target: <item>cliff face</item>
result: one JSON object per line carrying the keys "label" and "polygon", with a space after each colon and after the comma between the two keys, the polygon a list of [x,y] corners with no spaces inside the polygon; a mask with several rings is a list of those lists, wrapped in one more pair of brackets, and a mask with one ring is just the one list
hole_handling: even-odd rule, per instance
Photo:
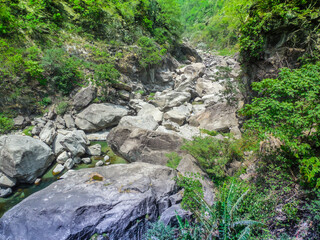
{"label": "cliff face", "polygon": [[320,40],[319,29],[320,19],[319,2],[309,3],[305,3],[302,1],[281,1],[274,3],[271,1],[257,1],[250,9],[249,16],[241,29],[241,56],[244,72],[243,81],[247,90],[247,100],[254,94],[251,90],[251,83],[259,81],[266,78],[277,78],[280,68],[286,67],[291,68],[297,68],[303,64],[318,61],[320,54]]}

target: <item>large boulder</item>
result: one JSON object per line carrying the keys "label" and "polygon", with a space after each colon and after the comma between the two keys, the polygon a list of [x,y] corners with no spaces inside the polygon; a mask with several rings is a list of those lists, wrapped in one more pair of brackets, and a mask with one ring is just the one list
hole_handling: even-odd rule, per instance
{"label": "large boulder", "polygon": [[72,155],[73,157],[80,156],[84,155],[86,153],[87,149],[87,145],[91,144],[90,143],[85,134],[84,131],[80,130],[75,130],[67,134],[63,137],[61,139],[59,142],[64,148],[65,150],[69,151]]}
{"label": "large boulder", "polygon": [[168,159],[166,156],[167,153],[176,152],[181,152],[180,148],[183,142],[183,139],[176,135],[136,128],[117,127],[117,128],[112,129],[110,133],[107,138],[107,142],[114,152],[121,156],[130,162],[145,162],[149,163],[162,165],[166,165]]}
{"label": "large boulder", "polygon": [[206,129],[212,131],[212,130],[216,131],[225,132],[232,132],[233,129],[238,128],[238,120],[236,116],[236,111],[238,110],[234,107],[229,105],[225,102],[223,103],[219,103],[214,105],[207,108],[203,111],[191,117],[189,121],[190,125],[198,127],[202,129]]}
{"label": "large boulder", "polygon": [[81,89],[73,98],[73,107],[74,105],[75,109],[80,110],[87,106],[95,99],[97,90],[96,89],[95,87],[91,86],[89,86],[89,87]]}
{"label": "large boulder", "polygon": [[105,232],[109,239],[125,240],[129,239],[134,240],[142,239],[149,221],[156,221],[161,214],[172,205],[170,196],[174,195],[178,190],[173,179],[176,175],[175,170],[162,166],[152,165],[145,163],[135,163],[126,165],[114,165],[90,169],[84,169],[77,171],[69,171],[58,181],[46,188],[32,195],[4,214],[0,221],[0,239],[13,240],[19,239],[30,240],[43,240],[88,239],[96,233],[101,235]]}
{"label": "large boulder", "polygon": [[33,183],[37,177],[41,176],[50,165],[54,159],[54,156],[52,150],[46,144],[41,141],[27,136],[10,135],[0,137],[0,170],[8,177],[16,179],[20,182]]}
{"label": "large boulder", "polygon": [[56,128],[53,121],[48,121],[45,126],[40,133],[40,135],[39,136],[42,141],[49,145],[51,145],[55,138],[57,133],[56,132]]}
{"label": "large boulder", "polygon": [[117,105],[105,103],[100,104],[92,104],[85,109],[77,115],[75,122],[78,127],[79,128],[87,132],[93,132],[117,125],[122,117],[128,115],[128,110],[124,107]]}
{"label": "large boulder", "polygon": [[163,112],[162,112],[157,108],[153,105],[152,104],[144,103],[139,110],[137,115],[140,116],[152,116],[158,123],[162,122],[163,118]]}
{"label": "large boulder", "polygon": [[179,92],[172,90],[168,90],[170,91],[157,92],[154,97],[154,100],[151,101],[151,103],[163,110],[169,109],[174,107],[179,106],[187,102],[191,99],[191,94],[188,92]]}

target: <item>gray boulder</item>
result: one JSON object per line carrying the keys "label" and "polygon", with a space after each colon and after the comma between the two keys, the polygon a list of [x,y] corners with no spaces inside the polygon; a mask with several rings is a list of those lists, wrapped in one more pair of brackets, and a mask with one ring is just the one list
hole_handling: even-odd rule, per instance
{"label": "gray boulder", "polygon": [[101,154],[101,146],[100,144],[96,144],[92,146],[89,146],[87,149],[87,153],[92,156],[100,156]]}
{"label": "gray boulder", "polygon": [[101,130],[110,127],[117,125],[122,117],[128,115],[128,110],[122,106],[111,104],[105,103],[100,104],[92,104],[77,115],[75,122],[78,127],[79,128],[87,132],[92,132]]}
{"label": "gray boulder", "polygon": [[8,136],[2,136],[0,139],[0,169],[3,173],[9,177],[17,179],[20,182],[33,183],[37,177],[41,176],[50,165],[54,159],[53,153],[49,147],[41,141],[27,136],[10,135]]}
{"label": "gray boulder", "polygon": [[141,108],[137,115],[140,116],[152,116],[159,124],[163,119],[163,112],[162,112],[157,108],[153,105],[151,104],[145,103]]}
{"label": "gray boulder", "polygon": [[121,156],[130,162],[145,162],[149,163],[162,165],[166,165],[168,159],[166,156],[167,153],[176,152],[181,152],[180,147],[183,143],[183,139],[175,135],[165,133],[161,132],[151,131],[143,129],[137,128],[126,128],[118,127],[111,130],[110,134],[108,135],[107,142],[114,152]]}
{"label": "gray boulder", "polygon": [[154,97],[154,100],[151,101],[151,103],[158,107],[162,110],[169,109],[174,107],[179,106],[187,102],[191,99],[191,94],[188,92],[179,92],[172,90],[169,91],[157,92]]}
{"label": "gray boulder", "polygon": [[73,128],[75,128],[75,123],[73,117],[69,114],[65,114],[63,118],[65,122],[66,126],[68,129]]}
{"label": "gray boulder", "polygon": [[49,121],[47,123],[40,133],[39,137],[41,138],[39,139],[49,145],[51,145],[55,138],[57,133],[56,134],[56,129],[54,123],[55,122]]}
{"label": "gray boulder", "polygon": [[30,196],[7,212],[3,216],[0,220],[0,239],[13,240],[19,239],[30,240],[43,240],[88,239],[95,233],[100,234],[105,233],[110,240],[136,240],[141,239],[146,230],[147,223],[156,220],[170,205],[169,197],[177,192],[177,187],[173,179],[176,175],[175,171],[167,167],[151,165],[146,163],[134,163],[126,165],[114,165],[91,169],[85,169],[67,172],[61,179],[48,187]]}
{"label": "gray boulder", "polygon": [[64,148],[65,150],[70,151],[73,157],[77,156],[81,156],[85,154],[87,149],[87,145],[90,144],[90,143],[85,134],[82,130],[74,130],[63,137],[59,142]]}
{"label": "gray boulder", "polygon": [[16,179],[14,178],[9,177],[4,174],[0,172],[0,187],[12,187],[16,185]]}
{"label": "gray boulder", "polygon": [[89,86],[89,87],[82,89],[73,97],[73,106],[74,106],[76,110],[80,110],[86,107],[87,106],[95,99],[96,95],[96,88],[92,86]]}
{"label": "gray boulder", "polygon": [[118,126],[121,127],[135,127],[144,129],[149,130],[153,130],[157,129],[158,125],[157,121],[153,118],[155,117],[149,115],[145,116],[139,115],[141,116],[126,116],[121,119]]}
{"label": "gray boulder", "polygon": [[4,198],[12,194],[12,189],[10,188],[4,188],[0,187],[0,198]]}
{"label": "gray boulder", "polygon": [[219,103],[209,107],[204,111],[197,114],[191,117],[189,121],[190,125],[198,127],[202,129],[206,129],[212,131],[230,132],[232,128],[238,127],[238,120],[236,116],[236,112],[237,110],[235,107],[231,106],[226,103]]}

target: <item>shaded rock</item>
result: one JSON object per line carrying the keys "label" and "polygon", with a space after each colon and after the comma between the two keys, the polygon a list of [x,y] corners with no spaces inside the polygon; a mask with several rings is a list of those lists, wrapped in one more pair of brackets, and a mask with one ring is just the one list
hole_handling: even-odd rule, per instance
{"label": "shaded rock", "polygon": [[179,226],[178,221],[176,215],[180,216],[183,221],[188,220],[190,220],[192,215],[191,212],[186,211],[181,208],[180,204],[178,204],[170,207],[163,212],[160,218],[160,222],[161,221],[166,225],[175,226]]}
{"label": "shaded rock", "polygon": [[65,151],[63,152],[57,157],[56,161],[61,164],[65,163],[68,158],[70,158],[70,155]]}
{"label": "shaded rock", "polygon": [[95,99],[96,95],[96,88],[92,86],[89,86],[89,87],[82,89],[73,97],[73,106],[74,106],[76,110],[80,110],[87,106]]}
{"label": "shaded rock", "polygon": [[87,145],[90,143],[87,138],[84,132],[80,130],[74,130],[66,135],[60,140],[60,144],[64,147],[64,149],[69,151],[70,153],[71,151],[72,156],[81,156],[85,154],[86,153]]}
{"label": "shaded rock", "polygon": [[64,137],[66,135],[64,135],[60,133],[58,133],[55,138],[53,142],[53,145],[52,146],[54,154],[57,155],[61,154],[64,150],[64,148],[61,144],[60,142]]}
{"label": "shaded rock", "polygon": [[0,172],[0,187],[8,187],[10,188],[16,185],[16,179],[14,178],[9,177],[4,174]]}
{"label": "shaded rock", "polygon": [[63,118],[65,122],[65,124],[68,129],[73,128],[75,128],[75,123],[73,117],[69,114],[65,114]]}
{"label": "shaded rock", "polygon": [[66,125],[65,120],[59,115],[58,115],[55,121],[56,127],[59,129],[64,129]]}
{"label": "shaded rock", "polygon": [[172,152],[181,152],[180,147],[183,143],[183,139],[175,135],[168,134],[160,132],[153,131],[149,131],[144,129],[136,128],[126,128],[118,127],[113,129],[112,130],[107,138],[107,142],[114,152],[121,156],[130,162],[145,162],[162,165],[166,165],[168,159],[165,155]]}
{"label": "shaded rock", "polygon": [[69,170],[72,169],[75,164],[74,160],[72,158],[68,158],[70,159],[67,159],[63,166],[65,168]]}
{"label": "shaded rock", "polygon": [[21,115],[17,116],[17,117],[13,119],[14,126],[17,127],[21,127],[25,126],[26,122],[25,124],[25,118],[22,116]]}
{"label": "shaded rock", "polygon": [[89,132],[98,131],[110,127],[117,125],[122,117],[128,114],[128,110],[124,107],[112,104],[102,103],[104,104],[92,104],[77,115],[75,122],[78,127],[83,130]]}
{"label": "shaded rock", "polygon": [[0,187],[0,198],[4,198],[12,194],[12,189],[10,188],[4,188]]}
{"label": "shaded rock", "polygon": [[100,144],[96,144],[92,146],[89,146],[87,149],[87,153],[92,156],[100,156],[101,154],[101,146]]}
{"label": "shaded rock", "polygon": [[27,136],[10,135],[0,137],[0,169],[3,173],[9,177],[14,178],[21,182],[33,183],[37,177],[42,175],[55,158],[52,151],[46,144],[41,141]]}
{"label": "shaded rock", "polygon": [[197,163],[197,160],[190,155],[189,154],[185,155],[184,155],[179,164],[177,168],[178,171],[183,174],[192,173],[198,173],[204,178],[202,179],[197,179],[201,182],[203,189],[204,196],[204,200],[210,205],[212,205],[214,201],[215,196],[214,193],[214,186],[212,182],[205,172],[203,172]]}
{"label": "shaded rock", "polygon": [[39,136],[41,141],[45,142],[46,144],[51,145],[53,141],[56,136],[56,131],[54,123],[52,121],[48,121],[45,126],[42,130]]}
{"label": "shaded rock", "polygon": [[121,119],[118,126],[121,127],[135,127],[144,129],[149,130],[155,130],[158,126],[158,124],[153,117],[149,115],[147,116],[143,116],[139,115],[141,116],[126,116]]}
{"label": "shaded rock", "polygon": [[[164,206],[169,205],[169,197],[177,192],[177,187],[173,179],[176,175],[175,170],[162,166],[156,166],[144,163],[134,163],[126,165],[114,165],[91,169],[85,169],[67,172],[61,179],[48,187],[30,196],[4,214],[0,221],[0,238],[9,240],[18,239],[49,240],[88,239],[95,233],[100,234],[105,233],[110,239],[125,240],[139,240],[146,230],[147,222],[157,220],[165,210],[160,205]],[[95,180],[94,175],[103,176],[102,180]]]}
{"label": "shaded rock", "polygon": [[41,131],[41,128],[38,126],[34,126],[31,132],[33,136],[34,135],[39,135]]}

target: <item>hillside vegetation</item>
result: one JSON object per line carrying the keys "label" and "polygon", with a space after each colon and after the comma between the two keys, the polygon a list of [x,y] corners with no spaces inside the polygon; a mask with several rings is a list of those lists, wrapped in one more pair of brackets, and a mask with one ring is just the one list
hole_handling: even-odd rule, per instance
{"label": "hillside vegetation", "polygon": [[117,65],[119,61],[129,55],[135,55],[143,68],[156,63],[160,61],[163,54],[172,49],[179,39],[181,30],[179,19],[180,10],[176,2],[171,0],[136,0],[132,1],[120,0],[100,0],[96,1],[88,0],[43,0],[39,1],[29,0],[1,0],[0,17],[0,96],[0,111],[10,114],[23,109],[27,112],[37,112],[41,106],[48,104],[48,97],[68,95],[76,86],[85,85],[91,80],[98,85],[104,85],[108,82],[118,81],[120,75]]}

